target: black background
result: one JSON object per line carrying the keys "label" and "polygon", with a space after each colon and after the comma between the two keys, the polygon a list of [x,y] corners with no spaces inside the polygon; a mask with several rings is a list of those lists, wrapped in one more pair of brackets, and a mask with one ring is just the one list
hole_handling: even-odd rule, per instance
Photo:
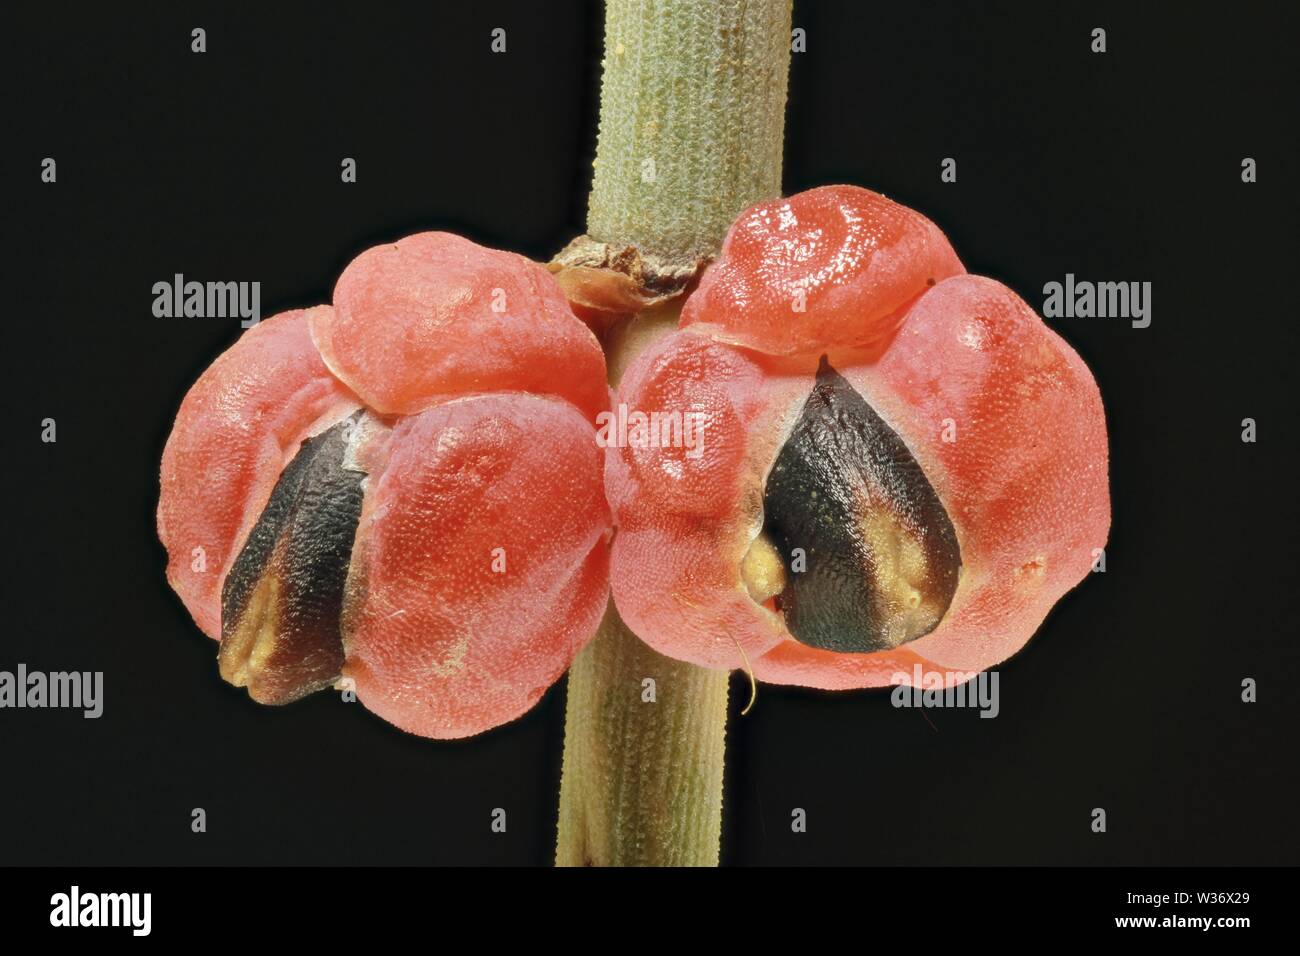
{"label": "black background", "polygon": [[[365,247],[421,229],[446,228],[545,260],[582,228],[595,133],[602,13],[595,4],[417,3],[340,6],[114,5],[95,14],[54,7],[2,30],[7,136],[1,155],[5,227],[6,534],[0,668],[104,670],[106,707],[99,721],[64,711],[0,711],[0,864],[362,863],[547,864],[552,856],[563,724],[563,681],[524,719],[466,742],[411,738],[333,694],[270,710],[218,680],[214,650],[167,587],[153,525],[159,456],[176,408],[190,383],[239,332],[236,320],[153,318],[151,284],[173,276],[262,281],[262,314],[325,301],[342,266]],[[832,181],[868,185],[926,213],[945,230],[970,270],[999,278],[1041,308],[1043,283],[1065,277],[1153,282],[1153,325],[1139,331],[1120,319],[1059,320],[1054,324],[1092,367],[1105,399],[1111,438],[1114,519],[1106,569],[1063,600],[1025,651],[1001,668],[1002,715],[893,709],[885,692],[832,695],[764,685],[754,712],[729,724],[723,862],[731,864],[824,863],[1228,864],[1297,862],[1295,454],[1295,60],[1289,23],[1258,5],[1045,5],[797,2],[793,21],[807,30],[808,52],[793,56],[784,181],[787,193]],[[342,157],[357,158],[359,183],[339,183]],[[508,809],[508,834],[490,833],[491,808]],[[959,183],[940,183],[939,161],[957,158]],[[1089,52],[1092,27],[1108,29],[1108,53]],[[808,810],[808,833],[790,833],[791,807]],[[509,53],[492,55],[489,32],[506,27]],[[38,180],[44,156],[58,159],[57,185]],[[1242,157],[1258,159],[1259,183],[1241,183]],[[1090,832],[1091,808],[1107,808],[1109,832]],[[1242,678],[1259,681],[1259,703],[1240,702]],[[192,27],[207,29],[208,53],[190,53]],[[190,832],[191,808],[206,808],[208,833]],[[1239,440],[1244,416],[1259,421],[1257,444]],[[39,441],[44,417],[57,419],[57,444]]]}

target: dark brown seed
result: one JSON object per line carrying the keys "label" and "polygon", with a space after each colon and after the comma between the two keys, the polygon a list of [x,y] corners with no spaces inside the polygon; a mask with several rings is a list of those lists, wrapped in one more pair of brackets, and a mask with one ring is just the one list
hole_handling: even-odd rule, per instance
{"label": "dark brown seed", "polygon": [[765,532],[775,545],[786,568],[786,586],[775,599],[791,634],[806,645],[838,652],[870,652],[893,648],[931,632],[945,615],[957,587],[961,560],[954,526],[925,474],[903,441],[823,356],[812,389],[793,431],[777,456],[764,490]]}
{"label": "dark brown seed", "polygon": [[236,686],[246,686],[252,698],[266,704],[285,704],[331,685],[339,676],[344,659],[339,623],[345,584],[362,503],[364,473],[357,469],[348,453],[349,440],[358,429],[363,412],[358,413],[304,443],[279,478],[269,500],[227,576],[222,593],[222,638],[218,661],[222,677]]}

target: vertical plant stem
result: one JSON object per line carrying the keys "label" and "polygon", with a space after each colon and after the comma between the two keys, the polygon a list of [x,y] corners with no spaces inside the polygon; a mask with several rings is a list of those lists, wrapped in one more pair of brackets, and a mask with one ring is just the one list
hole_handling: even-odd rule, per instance
{"label": "vertical plant stem", "polygon": [[[631,247],[661,263],[691,264],[716,252],[730,222],[749,204],[779,195],[784,116],[790,49],[790,0],[608,0],[597,156],[587,227],[592,240]],[[570,668],[556,864],[561,865],[717,865],[719,854],[728,674],[668,659],[639,641],[621,621],[612,603],[597,635]],[[654,336],[626,336],[616,348],[641,347]],[[609,355],[611,371],[626,366],[627,354]]]}
{"label": "vertical plant stem", "polygon": [[[728,685],[727,672],[710,670],[665,658],[628,631],[611,603],[596,637],[577,659],[569,673],[564,764],[556,861],[558,865],[651,866],[710,866],[718,863],[721,822],[723,757]],[[654,703],[643,699],[646,678],[654,681]]]}
{"label": "vertical plant stem", "polygon": [[659,257],[693,259],[716,252],[728,226],[743,207],[780,194],[784,118],[790,51],[790,0],[608,0],[597,156],[588,214],[588,232],[597,241],[632,245]]}

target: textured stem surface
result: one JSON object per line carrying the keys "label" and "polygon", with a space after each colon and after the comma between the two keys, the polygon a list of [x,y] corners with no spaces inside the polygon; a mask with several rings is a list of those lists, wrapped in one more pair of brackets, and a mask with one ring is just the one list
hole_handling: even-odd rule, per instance
{"label": "textured stem surface", "polygon": [[784,112],[790,51],[790,0],[611,0],[607,4],[598,148],[588,214],[588,233],[596,240],[616,245],[632,245],[661,258],[691,260],[716,253],[727,228],[742,208],[780,193]]}
{"label": "textured stem surface", "polygon": [[658,866],[717,865],[721,822],[723,757],[727,699],[727,674],[664,658],[635,637],[619,618],[612,604],[596,637],[570,670],[557,861],[558,865]]}
{"label": "textured stem surface", "polygon": [[[608,0],[598,145],[588,220],[590,238],[616,246],[631,246],[658,263],[690,265],[716,253],[730,221],[747,205],[779,195],[784,113],[790,50],[790,0]],[[719,854],[728,674],[668,659],[643,644],[623,625],[612,603],[599,632],[570,668],[557,853],[558,865],[717,865]],[[634,353],[657,336],[653,333],[615,336],[608,357],[613,381]],[[645,316],[649,325],[673,326]]]}

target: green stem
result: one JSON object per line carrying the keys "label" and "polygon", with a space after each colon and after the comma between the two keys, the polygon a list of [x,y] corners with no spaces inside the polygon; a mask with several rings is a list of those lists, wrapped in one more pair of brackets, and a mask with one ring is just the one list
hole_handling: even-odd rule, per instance
{"label": "green stem", "polygon": [[[592,240],[636,249],[658,263],[691,264],[716,253],[729,224],[747,205],[779,195],[784,115],[790,48],[790,0],[608,0],[598,148],[587,226]],[[728,674],[664,658],[644,644],[622,623],[612,603],[598,634],[570,668],[557,853],[557,865],[717,865],[719,855]],[[655,334],[616,336],[609,358],[613,377]],[[644,321],[663,329],[672,325],[646,316]]]}
{"label": "green stem", "polygon": [[723,757],[728,685],[728,672],[705,669],[664,657],[636,638],[621,621],[612,603],[596,637],[576,660],[569,675],[565,749],[556,863],[560,865],[650,866],[717,865],[721,825]]}
{"label": "green stem", "polygon": [[745,206],[780,194],[784,116],[790,49],[790,0],[608,0],[597,156],[588,214],[588,232],[596,241],[635,246],[658,257],[692,259],[715,254],[730,223]]}

